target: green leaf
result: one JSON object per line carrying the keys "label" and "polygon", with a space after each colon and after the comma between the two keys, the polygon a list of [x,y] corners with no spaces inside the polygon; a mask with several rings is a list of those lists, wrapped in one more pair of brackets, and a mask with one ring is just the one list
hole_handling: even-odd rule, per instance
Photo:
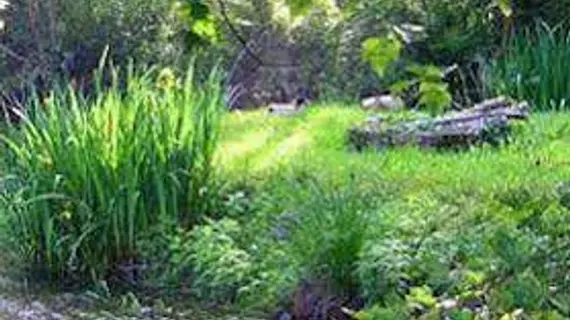
{"label": "green leaf", "polygon": [[399,94],[403,93],[410,85],[411,83],[411,81],[402,80],[395,83],[390,86],[390,90],[392,93]]}
{"label": "green leaf", "polygon": [[475,272],[469,270],[465,272],[464,276],[464,280],[467,285],[475,287],[479,286],[483,284],[486,278],[484,273],[480,272]]}
{"label": "green leaf", "polygon": [[468,310],[454,310],[450,312],[450,319],[455,320],[469,320],[474,319],[474,313]]}
{"label": "green leaf", "polygon": [[415,287],[410,289],[410,294],[406,297],[408,301],[420,304],[428,308],[434,308],[437,303],[437,299],[433,295],[432,290],[427,286],[420,287]]}
{"label": "green leaf", "polygon": [[442,112],[444,108],[448,106],[452,101],[451,96],[447,90],[447,84],[443,83],[426,82],[422,82],[420,85],[420,94],[421,94],[419,103],[428,109],[432,115]]}
{"label": "green leaf", "polygon": [[407,67],[407,71],[411,73],[415,76],[423,80],[428,81],[432,81],[436,82],[441,80],[444,76],[443,72],[439,67],[432,65],[426,65],[412,64]]}
{"label": "green leaf", "polygon": [[388,66],[399,58],[402,47],[401,43],[396,39],[392,37],[381,38],[377,37],[373,37],[365,40],[362,45],[362,59],[370,64],[376,73],[380,76],[384,76],[385,71]]}
{"label": "green leaf", "polygon": [[214,20],[209,16],[208,18],[195,21],[192,27],[192,31],[196,34],[201,37],[209,40],[215,42],[217,38],[217,31]]}
{"label": "green leaf", "polygon": [[306,15],[314,6],[315,5],[314,0],[286,0],[285,2],[286,4],[289,8],[292,16],[295,17]]}
{"label": "green leaf", "polygon": [[425,71],[425,67],[419,64],[415,63],[412,63],[406,67],[406,70],[413,75],[417,77],[421,76]]}

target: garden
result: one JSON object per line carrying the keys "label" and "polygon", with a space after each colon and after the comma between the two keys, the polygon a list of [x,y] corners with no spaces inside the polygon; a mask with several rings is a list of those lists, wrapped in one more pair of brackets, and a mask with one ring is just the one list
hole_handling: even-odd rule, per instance
{"label": "garden", "polygon": [[0,0],[0,319],[274,319],[278,320],[487,319],[570,319],[570,161],[570,30],[565,21],[570,9],[566,1],[448,0],[254,0],[149,1],[113,0],[103,3],[84,0]]}

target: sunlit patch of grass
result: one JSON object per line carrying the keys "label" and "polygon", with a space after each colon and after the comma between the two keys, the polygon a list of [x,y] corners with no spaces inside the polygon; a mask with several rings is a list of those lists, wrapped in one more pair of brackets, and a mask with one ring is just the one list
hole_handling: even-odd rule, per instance
{"label": "sunlit patch of grass", "polygon": [[216,160],[223,165],[229,162],[238,160],[239,158],[246,157],[256,152],[265,146],[271,138],[272,134],[271,130],[261,128],[254,132],[241,136],[237,139],[222,143],[217,151]]}
{"label": "sunlit patch of grass", "polygon": [[301,152],[310,144],[311,140],[310,132],[306,129],[302,128],[296,131],[291,135],[280,142],[275,147],[269,154],[265,154],[254,164],[255,168],[263,170],[268,168],[274,166],[287,162],[290,158],[294,157],[297,153]]}
{"label": "sunlit patch of grass", "polygon": [[[272,170],[276,173],[280,171],[284,163],[311,172],[334,175],[354,173],[365,179],[366,173],[378,173],[395,188],[404,193],[415,193],[435,189],[468,189],[491,190],[494,186],[510,184],[514,181],[547,180],[570,178],[570,165],[564,167],[564,160],[570,156],[569,140],[564,137],[570,136],[570,115],[562,113],[548,115],[534,114],[529,121],[522,124],[515,134],[511,143],[498,149],[487,147],[475,148],[471,151],[458,153],[421,150],[411,147],[397,148],[381,151],[370,150],[363,153],[352,152],[348,150],[345,140],[347,129],[363,120],[369,115],[356,107],[336,106],[316,107],[298,118],[268,118],[258,113],[247,115],[247,126],[242,133],[232,130],[232,141],[242,141],[240,137],[249,136],[251,131],[267,130],[272,133],[271,139],[264,142],[264,146],[242,157],[239,161],[247,162],[249,171],[259,170],[270,176]],[[233,127],[233,115],[229,114],[227,119],[228,127]]]}
{"label": "sunlit patch of grass", "polygon": [[[365,119],[366,114],[357,109],[340,106],[316,106],[294,117],[281,117],[268,115],[264,112],[258,111],[229,114],[225,117],[222,127],[222,135],[224,139],[218,152],[223,159],[222,164],[225,168],[242,167],[247,166],[248,170],[261,172],[287,163],[298,162],[297,157],[316,152],[325,152],[331,150],[345,150],[344,141],[344,130],[349,126]],[[230,150],[230,156],[226,156],[226,150]]]}

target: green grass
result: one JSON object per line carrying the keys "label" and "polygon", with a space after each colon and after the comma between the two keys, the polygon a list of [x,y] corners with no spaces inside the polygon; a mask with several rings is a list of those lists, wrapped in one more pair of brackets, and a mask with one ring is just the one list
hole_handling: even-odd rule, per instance
{"label": "green grass", "polygon": [[[346,144],[346,132],[348,128],[365,120],[368,115],[356,108],[328,106],[311,109],[297,118],[280,118],[268,116],[261,111],[241,114],[229,114],[223,121],[220,146],[217,156],[226,170],[267,176],[279,172],[285,167],[301,167],[309,171],[326,175],[346,176],[349,172],[365,178],[368,173],[380,173],[386,183],[391,183],[407,194],[424,191],[427,186],[435,188],[475,188],[481,190],[490,190],[494,187],[512,184],[516,180],[520,181],[537,180],[548,182],[567,179],[570,172],[565,160],[570,156],[570,142],[564,138],[570,131],[568,124],[570,116],[565,113],[537,114],[526,124],[517,129],[514,143],[502,149],[482,148],[462,153],[443,153],[432,151],[424,151],[413,148],[393,149],[381,152],[370,151],[361,154],[349,151]],[[541,166],[535,165],[540,158]]]}
{"label": "green grass", "polygon": [[[347,128],[364,120],[368,116],[356,107],[334,106],[318,106],[295,118],[273,118],[261,112],[227,115],[223,121],[221,145],[216,158],[227,174],[255,186],[258,194],[265,197],[258,216],[247,216],[242,221],[247,239],[241,248],[247,251],[252,242],[265,249],[248,251],[269,275],[264,293],[253,294],[259,301],[272,295],[280,296],[294,287],[298,279],[307,277],[327,282],[333,292],[341,295],[356,291],[372,304],[389,305],[394,293],[404,298],[397,285],[402,277],[409,279],[411,286],[429,286],[438,298],[466,293],[465,284],[452,275],[472,272],[484,274],[487,280],[503,277],[513,271],[529,274],[543,285],[566,287],[567,282],[556,277],[567,273],[564,268],[554,268],[549,276],[541,273],[548,259],[562,259],[564,250],[546,253],[539,240],[547,236],[553,248],[569,246],[557,235],[566,233],[570,215],[560,199],[565,196],[555,190],[570,178],[570,139],[570,113],[534,114],[528,122],[517,126],[512,143],[501,148],[483,147],[459,153],[420,150],[412,147],[359,153],[349,151],[345,141]],[[496,291],[485,292],[494,316],[505,314],[520,306],[539,312],[550,309],[548,300],[566,300],[564,294],[526,297],[516,293],[533,281],[524,278],[493,285]],[[283,212],[297,212],[303,227],[296,227],[287,243],[272,242],[267,234],[267,223]],[[390,251],[395,243],[405,248],[400,252]]]}

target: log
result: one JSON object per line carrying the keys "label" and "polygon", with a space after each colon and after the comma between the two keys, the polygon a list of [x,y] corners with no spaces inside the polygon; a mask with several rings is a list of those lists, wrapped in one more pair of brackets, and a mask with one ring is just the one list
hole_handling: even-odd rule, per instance
{"label": "log", "polygon": [[389,125],[382,121],[369,120],[364,124],[350,129],[348,133],[349,144],[357,150],[362,150],[371,147],[383,149],[389,147],[408,145],[416,145],[423,148],[445,148],[460,149],[484,143],[496,145],[507,141],[511,131],[511,122],[527,119],[530,112],[528,103],[512,101],[504,97],[497,97],[478,104],[470,108],[455,112],[448,113],[438,118],[403,122]]}

